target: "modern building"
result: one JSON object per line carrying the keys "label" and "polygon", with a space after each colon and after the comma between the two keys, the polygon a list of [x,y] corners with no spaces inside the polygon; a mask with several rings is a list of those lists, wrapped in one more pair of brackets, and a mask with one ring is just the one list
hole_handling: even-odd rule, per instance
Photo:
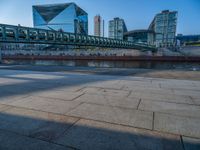
{"label": "modern building", "polygon": [[123,36],[126,31],[127,33],[127,28],[125,23],[123,19],[118,18],[114,18],[114,19],[109,21],[109,34],[108,32],[109,38],[110,38],[123,40]]}
{"label": "modern building", "polygon": [[176,38],[180,43],[182,45],[189,43],[196,42],[200,42],[200,35],[186,35],[178,34],[176,37]]}
{"label": "modern building", "polygon": [[66,3],[62,4],[56,4],[40,5],[34,6],[32,7],[33,13],[33,21],[34,27],[39,28],[52,30],[56,30],[56,31],[60,30],[66,32],[76,33],[81,34],[88,34],[88,14],[82,9],[74,3]]}
{"label": "modern building", "polygon": [[137,43],[144,43],[150,45],[154,45],[155,38],[155,34],[154,31],[150,30],[143,29],[141,30],[134,30],[124,33],[124,40],[125,40]]}
{"label": "modern building", "polygon": [[97,36],[101,36],[101,25],[102,19],[100,15],[96,15],[94,18],[94,35]]}
{"label": "modern building", "polygon": [[176,40],[176,35],[177,17],[177,11],[173,11],[165,10],[160,13],[156,14],[156,15],[151,23],[149,27],[149,30],[153,30],[154,31],[156,35],[155,36],[155,45],[158,47],[168,47],[175,46]]}

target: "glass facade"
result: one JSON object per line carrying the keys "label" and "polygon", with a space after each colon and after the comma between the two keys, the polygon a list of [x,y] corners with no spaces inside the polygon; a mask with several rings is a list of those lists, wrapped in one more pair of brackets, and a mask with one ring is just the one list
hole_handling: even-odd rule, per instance
{"label": "glass facade", "polygon": [[128,41],[138,43],[142,43],[150,45],[154,45],[154,31],[148,30],[134,30],[132,31],[126,32],[124,35],[124,39]]}
{"label": "glass facade", "polygon": [[82,34],[88,34],[88,14],[74,3],[67,3],[63,4],[59,4],[41,5],[33,6],[33,21],[34,27],[44,29],[54,30],[58,31],[58,30],[62,31],[67,32]]}
{"label": "glass facade", "polygon": [[114,18],[114,20],[109,21],[109,38],[118,39],[123,40],[123,36],[126,31],[127,33],[127,28],[123,19],[118,18]]}
{"label": "glass facade", "polygon": [[188,43],[195,42],[200,42],[200,35],[186,35],[178,34],[176,38],[178,40],[179,40],[181,45]]}
{"label": "glass facade", "polygon": [[171,11],[165,10],[155,16],[154,19],[149,27],[149,29],[154,31],[156,35],[155,39],[155,43],[157,47],[166,47],[175,46],[176,40],[176,35],[177,17],[177,12],[175,11],[169,12]]}

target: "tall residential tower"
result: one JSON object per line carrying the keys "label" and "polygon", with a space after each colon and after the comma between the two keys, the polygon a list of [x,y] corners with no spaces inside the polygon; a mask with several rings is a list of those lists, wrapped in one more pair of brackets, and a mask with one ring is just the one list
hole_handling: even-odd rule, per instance
{"label": "tall residential tower", "polygon": [[102,20],[100,15],[98,15],[94,17],[94,35],[97,36],[101,36],[101,24]]}

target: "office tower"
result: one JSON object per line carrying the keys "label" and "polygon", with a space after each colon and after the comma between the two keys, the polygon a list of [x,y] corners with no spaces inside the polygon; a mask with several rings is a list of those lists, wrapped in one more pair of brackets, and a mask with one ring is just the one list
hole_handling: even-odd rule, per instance
{"label": "office tower", "polygon": [[123,19],[118,18],[114,18],[114,19],[109,21],[109,31],[108,35],[109,33],[109,38],[118,39],[123,40],[123,36],[126,31],[127,33],[127,28]]}
{"label": "office tower", "polygon": [[155,33],[155,43],[157,47],[168,47],[175,46],[176,40],[176,35],[177,17],[177,11],[173,11],[165,10],[160,13],[156,14],[156,15],[151,23],[149,27],[149,30],[153,30]]}
{"label": "office tower", "polygon": [[101,21],[102,23],[101,19],[102,20],[100,15],[98,15],[94,17],[94,35],[97,36],[101,36]]}
{"label": "office tower", "polygon": [[33,21],[34,27],[39,28],[53,30],[57,31],[60,30],[67,32],[82,34],[88,34],[88,14],[82,9],[74,3],[66,3],[62,4],[56,4],[40,5],[34,6],[32,7],[33,11]]}

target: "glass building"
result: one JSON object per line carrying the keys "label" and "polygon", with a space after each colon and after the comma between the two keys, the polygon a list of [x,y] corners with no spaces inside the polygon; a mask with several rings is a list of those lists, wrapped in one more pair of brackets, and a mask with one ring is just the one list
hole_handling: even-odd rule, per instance
{"label": "glass building", "polygon": [[177,40],[179,40],[180,44],[183,45],[187,43],[196,42],[200,42],[200,35],[186,35],[178,34],[176,37]]}
{"label": "glass building", "polygon": [[33,21],[34,27],[39,28],[60,31],[75,33],[82,34],[88,34],[88,14],[82,9],[74,3],[66,3],[62,4],[57,4],[41,5],[37,5],[32,7],[33,13]]}
{"label": "glass building", "polygon": [[131,42],[140,43],[144,43],[150,45],[154,45],[154,31],[150,30],[143,29],[139,30],[135,30],[124,33],[124,40],[130,41]]}
{"label": "glass building", "polygon": [[153,30],[154,31],[156,35],[155,36],[155,43],[157,47],[168,47],[175,46],[176,40],[176,35],[177,17],[177,11],[173,11],[165,10],[155,16],[152,22],[149,27],[149,30]]}
{"label": "glass building", "polygon": [[125,23],[123,19],[117,18],[112,19],[114,20],[109,21],[109,38],[118,39],[123,40],[123,36],[126,31],[127,33],[127,28]]}

